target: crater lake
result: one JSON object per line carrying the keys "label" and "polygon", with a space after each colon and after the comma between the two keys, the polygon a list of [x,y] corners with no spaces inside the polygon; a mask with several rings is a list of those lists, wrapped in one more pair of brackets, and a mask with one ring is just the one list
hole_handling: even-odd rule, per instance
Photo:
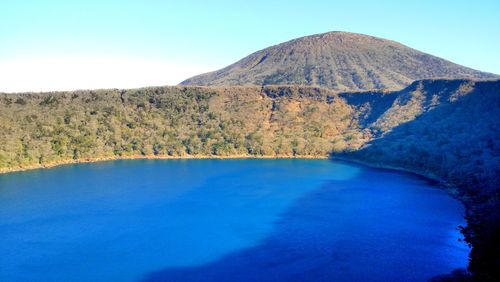
{"label": "crater lake", "polygon": [[332,160],[276,159],[235,159],[221,160],[208,159],[204,160],[127,160],[69,165],[0,175],[0,281],[299,281],[425,281],[434,276],[467,267],[469,248],[460,239],[459,225],[465,225],[463,205],[431,181],[415,175]]}

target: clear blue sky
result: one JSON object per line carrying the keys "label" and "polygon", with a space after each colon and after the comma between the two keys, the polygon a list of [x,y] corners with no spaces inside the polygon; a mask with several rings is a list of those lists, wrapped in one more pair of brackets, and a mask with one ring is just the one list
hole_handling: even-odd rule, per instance
{"label": "clear blue sky", "polygon": [[[88,0],[84,1],[40,1],[0,0],[0,65],[12,67],[18,60],[25,61],[22,65],[26,69],[28,58],[38,58],[40,63],[55,60],[64,68],[63,61],[72,62],[73,67],[83,60],[95,62],[91,59],[69,60],[60,58],[117,57],[124,68],[128,67],[127,58],[135,58],[136,64],[144,67],[155,61],[167,62],[165,67],[158,65],[158,69],[174,68],[180,64],[193,65],[193,69],[182,70],[187,74],[216,69],[231,63],[255,51],[296,37],[335,30],[363,33],[394,40],[409,46],[473,68],[500,74],[500,0],[450,1],[369,1],[365,0],[349,1],[259,1],[161,1],[157,0],[129,1]],[[155,84],[171,84],[179,82],[181,72],[165,71],[166,79]],[[50,58],[45,61],[39,58]]]}

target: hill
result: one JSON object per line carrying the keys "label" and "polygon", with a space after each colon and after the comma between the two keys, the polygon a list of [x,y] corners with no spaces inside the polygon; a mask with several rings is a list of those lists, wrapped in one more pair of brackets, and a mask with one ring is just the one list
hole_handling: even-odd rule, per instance
{"label": "hill", "polygon": [[352,108],[330,90],[310,87],[254,87],[163,87],[128,90],[109,90],[62,92],[35,94],[0,94],[0,171],[20,168],[48,166],[54,163],[99,158],[117,158],[139,156],[168,156],[173,157],[204,156],[327,156],[332,149],[334,140],[339,139],[339,151],[352,142],[343,142],[343,135],[351,132],[357,134]]}
{"label": "hill", "polygon": [[344,32],[329,32],[299,38],[258,51],[223,69],[189,78],[180,84],[185,85],[225,86],[234,85],[287,85],[291,84],[319,86],[341,91],[350,91],[380,89],[398,90],[407,86],[416,80],[432,78],[458,78],[481,79],[498,78],[499,76],[474,70],[413,49],[397,42],[360,34]]}

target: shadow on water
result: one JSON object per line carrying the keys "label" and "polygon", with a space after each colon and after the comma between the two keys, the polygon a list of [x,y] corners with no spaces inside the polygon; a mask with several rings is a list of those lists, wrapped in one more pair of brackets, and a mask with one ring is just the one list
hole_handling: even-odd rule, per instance
{"label": "shadow on water", "polygon": [[[273,231],[255,246],[235,251],[221,258],[201,265],[178,267],[166,267],[145,275],[142,281],[424,281],[434,276],[466,265],[468,250],[464,244],[457,241],[460,235],[455,229],[463,220],[457,210],[463,207],[440,190],[430,188],[427,182],[419,178],[382,170],[365,170],[353,181],[333,180],[301,197],[273,223]],[[409,180],[409,185],[400,183]]]}
{"label": "shadow on water", "polygon": [[468,250],[464,244],[456,241],[460,234],[455,228],[463,222],[463,207],[456,201],[424,179],[407,174],[335,161],[313,160],[192,160],[188,161],[122,161],[99,164],[67,166],[34,173],[20,173],[0,176],[0,281],[116,281],[134,279],[149,281],[333,281],[421,281],[466,265]]}

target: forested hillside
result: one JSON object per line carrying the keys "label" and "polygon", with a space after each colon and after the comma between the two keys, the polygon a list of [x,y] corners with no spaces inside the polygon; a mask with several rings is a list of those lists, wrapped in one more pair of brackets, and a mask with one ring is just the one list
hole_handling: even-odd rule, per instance
{"label": "forested hillside", "polygon": [[130,90],[108,90],[29,94],[2,94],[0,98],[0,171],[30,167],[44,166],[65,161],[134,156],[264,156],[326,156],[332,150],[339,151],[349,147],[360,147],[364,137],[359,132],[357,122],[353,117],[353,109],[334,93],[326,89],[290,87],[243,87],[221,88],[186,87],[159,87]]}
{"label": "forested hillside", "polygon": [[[359,122],[373,133],[376,138],[360,150],[349,153],[366,161],[394,164],[399,167],[409,167],[444,178],[453,183],[474,186],[479,190],[495,188],[491,180],[500,178],[500,128],[497,124],[500,120],[500,82],[494,81],[477,83],[463,80],[430,80],[417,82],[395,95],[391,93],[365,103],[357,103],[357,111],[360,115]],[[356,94],[346,99],[353,105]],[[375,112],[376,119],[371,118],[371,112]],[[384,97],[390,106],[383,102]],[[380,107],[385,109],[381,115]]]}
{"label": "forested hillside", "polygon": [[[324,156],[332,152],[359,151],[352,155],[368,160],[386,152],[414,152],[405,158],[393,155],[396,166],[408,163],[455,183],[459,182],[456,164],[474,160],[479,168],[497,168],[499,153],[499,130],[496,125],[499,118],[499,81],[441,80],[426,80],[414,83],[401,91],[389,92],[361,92],[339,93],[327,89],[295,86],[234,87],[160,87],[125,90],[107,90],[41,93],[0,94],[0,170],[6,170],[48,164],[64,160],[74,160],[104,157],[151,156]],[[494,177],[493,171],[473,175],[481,182],[478,177]]]}

